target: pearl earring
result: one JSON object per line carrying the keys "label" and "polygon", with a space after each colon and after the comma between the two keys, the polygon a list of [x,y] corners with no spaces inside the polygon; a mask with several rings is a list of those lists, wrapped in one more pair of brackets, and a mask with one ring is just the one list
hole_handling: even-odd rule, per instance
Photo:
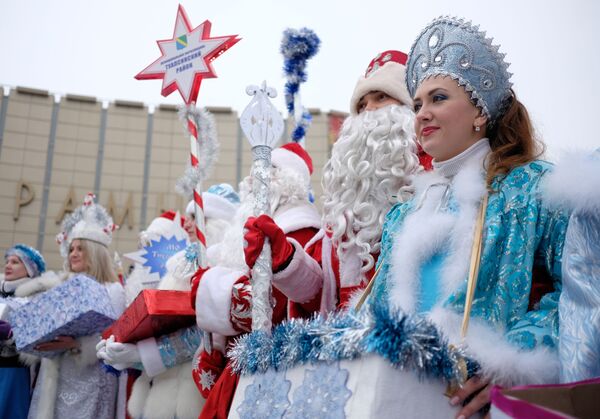
{"label": "pearl earring", "polygon": [[475,126],[474,129],[477,133],[478,132],[481,130],[480,126]]}

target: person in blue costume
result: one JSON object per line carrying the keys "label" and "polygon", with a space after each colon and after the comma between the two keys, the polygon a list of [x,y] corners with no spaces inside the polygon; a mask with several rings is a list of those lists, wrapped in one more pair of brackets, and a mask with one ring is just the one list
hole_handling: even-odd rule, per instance
{"label": "person in blue costume", "polygon": [[46,272],[46,265],[43,256],[35,249],[24,244],[17,244],[6,250],[5,257],[4,277],[0,281],[0,417],[13,418],[18,419],[27,417],[31,396],[31,383],[30,376],[40,358],[16,351],[15,341],[11,326],[7,320],[9,311],[15,309],[24,304],[37,293],[44,291],[59,281],[54,272]]}
{"label": "person in blue costume", "polygon": [[[394,206],[387,215],[383,230],[379,272],[369,301],[373,304],[386,304],[409,313],[420,313],[434,322],[451,343],[463,347],[465,355],[479,362],[480,368],[448,401],[453,405],[463,404],[456,417],[470,417],[489,403],[489,390],[492,384],[510,385],[557,382],[559,370],[558,355],[558,303],[561,287],[561,258],[569,216],[567,211],[545,206],[541,191],[542,180],[552,171],[552,164],[539,159],[544,147],[536,140],[526,108],[515,96],[504,57],[479,28],[461,19],[441,17],[429,24],[416,39],[409,54],[406,77],[407,87],[414,101],[416,135],[425,152],[433,157],[433,171],[418,175],[414,182],[415,194],[411,200]],[[466,336],[462,331],[471,256],[479,211],[486,201],[482,230],[480,262]],[[542,273],[543,281],[534,279],[533,271]]]}

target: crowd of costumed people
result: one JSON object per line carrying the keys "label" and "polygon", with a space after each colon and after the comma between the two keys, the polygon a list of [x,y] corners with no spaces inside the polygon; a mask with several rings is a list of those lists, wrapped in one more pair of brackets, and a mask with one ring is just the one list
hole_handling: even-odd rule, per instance
{"label": "crowd of costumed people", "polygon": [[[118,418],[153,419],[226,418],[525,417],[556,394],[542,390],[600,385],[600,154],[570,154],[554,164],[543,159],[544,144],[536,135],[526,107],[513,89],[506,56],[480,28],[462,19],[440,16],[418,34],[408,54],[391,49],[377,54],[359,77],[350,96],[349,114],[322,170],[320,208],[312,201],[313,160],[301,143],[311,119],[302,107],[293,138],[272,150],[267,214],[256,214],[256,180],[249,174],[237,187],[217,183],[192,200],[197,175],[188,174],[180,191],[190,200],[183,213],[170,209],[154,219],[139,234],[138,248],[123,256],[132,267],[123,275],[109,249],[118,226],[91,193],[63,222],[57,239],[64,262],[61,270],[49,271],[42,253],[27,244],[16,244],[5,251],[0,294],[0,418]],[[517,386],[533,386],[543,392],[521,412],[502,390]],[[252,293],[267,242],[271,293],[265,302]],[[265,304],[272,309],[268,330],[258,329],[255,308]],[[195,115],[215,124],[205,111]]]}

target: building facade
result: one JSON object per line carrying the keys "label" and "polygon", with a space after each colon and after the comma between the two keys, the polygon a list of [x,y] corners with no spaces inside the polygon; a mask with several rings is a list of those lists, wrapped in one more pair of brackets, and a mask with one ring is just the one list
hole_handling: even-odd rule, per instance
{"label": "building facade", "polygon": [[[81,204],[86,193],[93,192],[101,204],[107,208],[120,228],[114,235],[112,250],[121,254],[136,251],[138,233],[155,217],[167,209],[184,210],[186,202],[175,190],[175,183],[184,172],[189,160],[189,140],[185,134],[174,105],[161,105],[153,109],[140,102],[116,100],[105,104],[92,97],[69,94],[59,98],[43,90],[18,87],[9,91],[0,89],[0,249],[2,253],[15,243],[24,243],[38,248],[47,260],[50,269],[62,269],[63,262],[55,239],[64,216]],[[250,148],[239,125],[238,113],[229,108],[209,108],[215,118],[220,150],[219,157],[211,176],[204,183],[205,188],[216,183],[230,183],[235,187],[250,171],[252,160]],[[313,121],[306,139],[306,146],[313,159],[314,167],[312,186],[318,205],[321,192],[320,182],[322,170],[345,114],[337,112],[322,113],[318,110],[311,110]],[[282,142],[288,141],[291,123],[287,123]]]}

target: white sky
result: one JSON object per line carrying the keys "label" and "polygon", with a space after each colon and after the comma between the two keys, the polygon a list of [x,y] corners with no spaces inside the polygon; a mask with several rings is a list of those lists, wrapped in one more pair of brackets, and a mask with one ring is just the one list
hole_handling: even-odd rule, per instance
{"label": "white sky", "polygon": [[[548,145],[549,157],[555,157],[563,150],[600,148],[600,135],[596,126],[600,89],[596,74],[600,66],[600,2],[589,0],[497,0],[492,2],[481,0],[389,0],[303,0],[216,0],[210,1],[181,1],[194,27],[207,19],[212,22],[211,36],[238,34],[242,40],[213,62],[218,78],[203,80],[198,102],[202,106],[230,106],[240,113],[249,101],[244,88],[249,84],[258,84],[264,79],[281,93],[285,82],[282,69],[283,60],[279,50],[283,29],[306,27],[314,30],[321,40],[321,51],[307,64],[308,80],[301,88],[303,102],[306,107],[346,111],[354,84],[373,56],[386,49],[397,49],[407,52],[421,29],[435,17],[445,14],[467,17],[482,26],[507,55],[517,95],[528,108],[540,135]],[[155,104],[165,103],[180,104],[182,100],[176,91],[165,99],[160,94],[161,80],[137,81],[132,77],[161,55],[155,40],[171,38],[179,1],[166,0],[51,0],[0,0],[0,85],[42,88],[52,92],[91,95],[103,100],[126,99]],[[276,106],[284,112],[283,94],[275,99]]]}

